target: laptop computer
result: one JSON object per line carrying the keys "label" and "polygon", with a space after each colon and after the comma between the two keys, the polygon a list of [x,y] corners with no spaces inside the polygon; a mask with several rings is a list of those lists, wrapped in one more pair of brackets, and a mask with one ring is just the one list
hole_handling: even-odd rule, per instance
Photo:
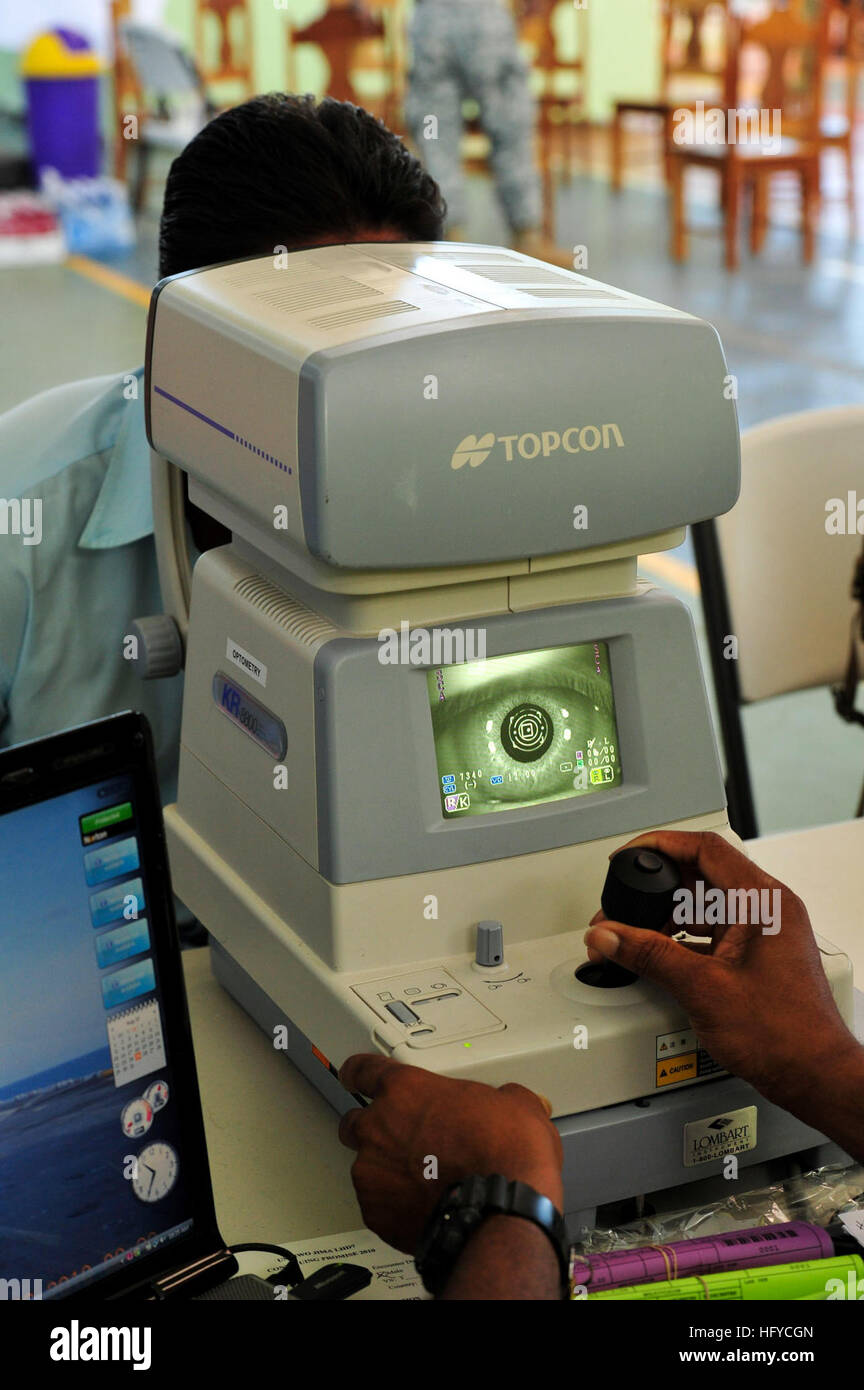
{"label": "laptop computer", "polygon": [[0,1274],[6,1297],[65,1299],[275,1298],[274,1287],[250,1275],[233,1278],[239,1266],[220,1235],[215,1214],[150,733],[143,715],[124,713],[0,752]]}

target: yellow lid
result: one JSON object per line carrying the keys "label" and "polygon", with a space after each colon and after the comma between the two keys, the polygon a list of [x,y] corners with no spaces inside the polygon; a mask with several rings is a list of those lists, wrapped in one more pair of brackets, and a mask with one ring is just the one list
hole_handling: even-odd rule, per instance
{"label": "yellow lid", "polygon": [[99,74],[103,69],[98,55],[90,50],[73,47],[67,41],[62,30],[42,34],[32,41],[22,57],[20,72],[22,76],[32,78],[70,78],[87,77]]}

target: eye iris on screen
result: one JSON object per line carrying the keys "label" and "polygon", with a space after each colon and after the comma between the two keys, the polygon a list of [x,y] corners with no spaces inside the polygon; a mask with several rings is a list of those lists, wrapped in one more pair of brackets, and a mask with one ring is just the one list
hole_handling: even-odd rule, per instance
{"label": "eye iris on screen", "polygon": [[523,703],[510,710],[503,719],[500,730],[500,736],[505,752],[515,760],[524,763],[537,761],[548,750],[553,738],[554,726],[546,711],[536,704]]}

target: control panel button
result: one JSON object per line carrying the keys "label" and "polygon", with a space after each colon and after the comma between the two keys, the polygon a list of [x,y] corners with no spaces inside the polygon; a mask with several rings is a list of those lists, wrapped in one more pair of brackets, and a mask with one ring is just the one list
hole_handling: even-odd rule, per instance
{"label": "control panel button", "polygon": [[478,922],[476,930],[476,944],[475,961],[478,966],[493,968],[503,965],[504,957],[503,927],[500,922],[489,920]]}
{"label": "control panel button", "polygon": [[[432,1048],[448,1043],[464,1044],[484,1034],[503,1031],[505,1023],[445,969],[438,965],[352,986],[352,990],[382,1022],[380,1035],[388,1051],[403,1046],[413,1049]],[[397,1040],[397,1022],[400,1035]]]}
{"label": "control panel button", "polygon": [[399,1022],[407,1026],[420,1022],[419,1016],[410,1008],[405,1004],[400,1001],[386,1004],[388,1012],[392,1014]]}

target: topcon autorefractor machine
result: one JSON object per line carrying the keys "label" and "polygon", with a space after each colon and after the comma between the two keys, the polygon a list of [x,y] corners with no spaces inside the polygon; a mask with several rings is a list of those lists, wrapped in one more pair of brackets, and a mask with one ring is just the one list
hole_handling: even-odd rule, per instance
{"label": "topcon autorefractor machine", "polygon": [[[294,1061],[340,1109],[351,1103],[332,1072],[352,1052],[374,1049],[434,1071],[498,1084],[514,1080],[549,1096],[565,1142],[567,1211],[589,1215],[599,1203],[720,1173],[724,1146],[717,1134],[733,1128],[742,1165],[806,1149],[822,1138],[718,1070],[673,998],[646,982],[602,990],[577,977],[611,853],[639,831],[660,826],[728,831],[724,791],[690,613],[681,603],[637,578],[637,555],[677,546],[687,524],[728,511],[739,492],[736,406],[717,332],[699,319],[496,247],[437,244],[335,246],[239,262],[172,277],[154,291],[148,334],[147,404],[165,617],[140,624],[149,674],[174,670],[188,635],[178,802],[166,814],[176,891],[211,932],[215,973],[268,1032],[281,1025]],[[189,500],[231,530],[232,543],[202,555],[190,580],[179,469],[188,474]],[[823,963],[842,1012],[852,1015],[849,961],[822,941]]]}

